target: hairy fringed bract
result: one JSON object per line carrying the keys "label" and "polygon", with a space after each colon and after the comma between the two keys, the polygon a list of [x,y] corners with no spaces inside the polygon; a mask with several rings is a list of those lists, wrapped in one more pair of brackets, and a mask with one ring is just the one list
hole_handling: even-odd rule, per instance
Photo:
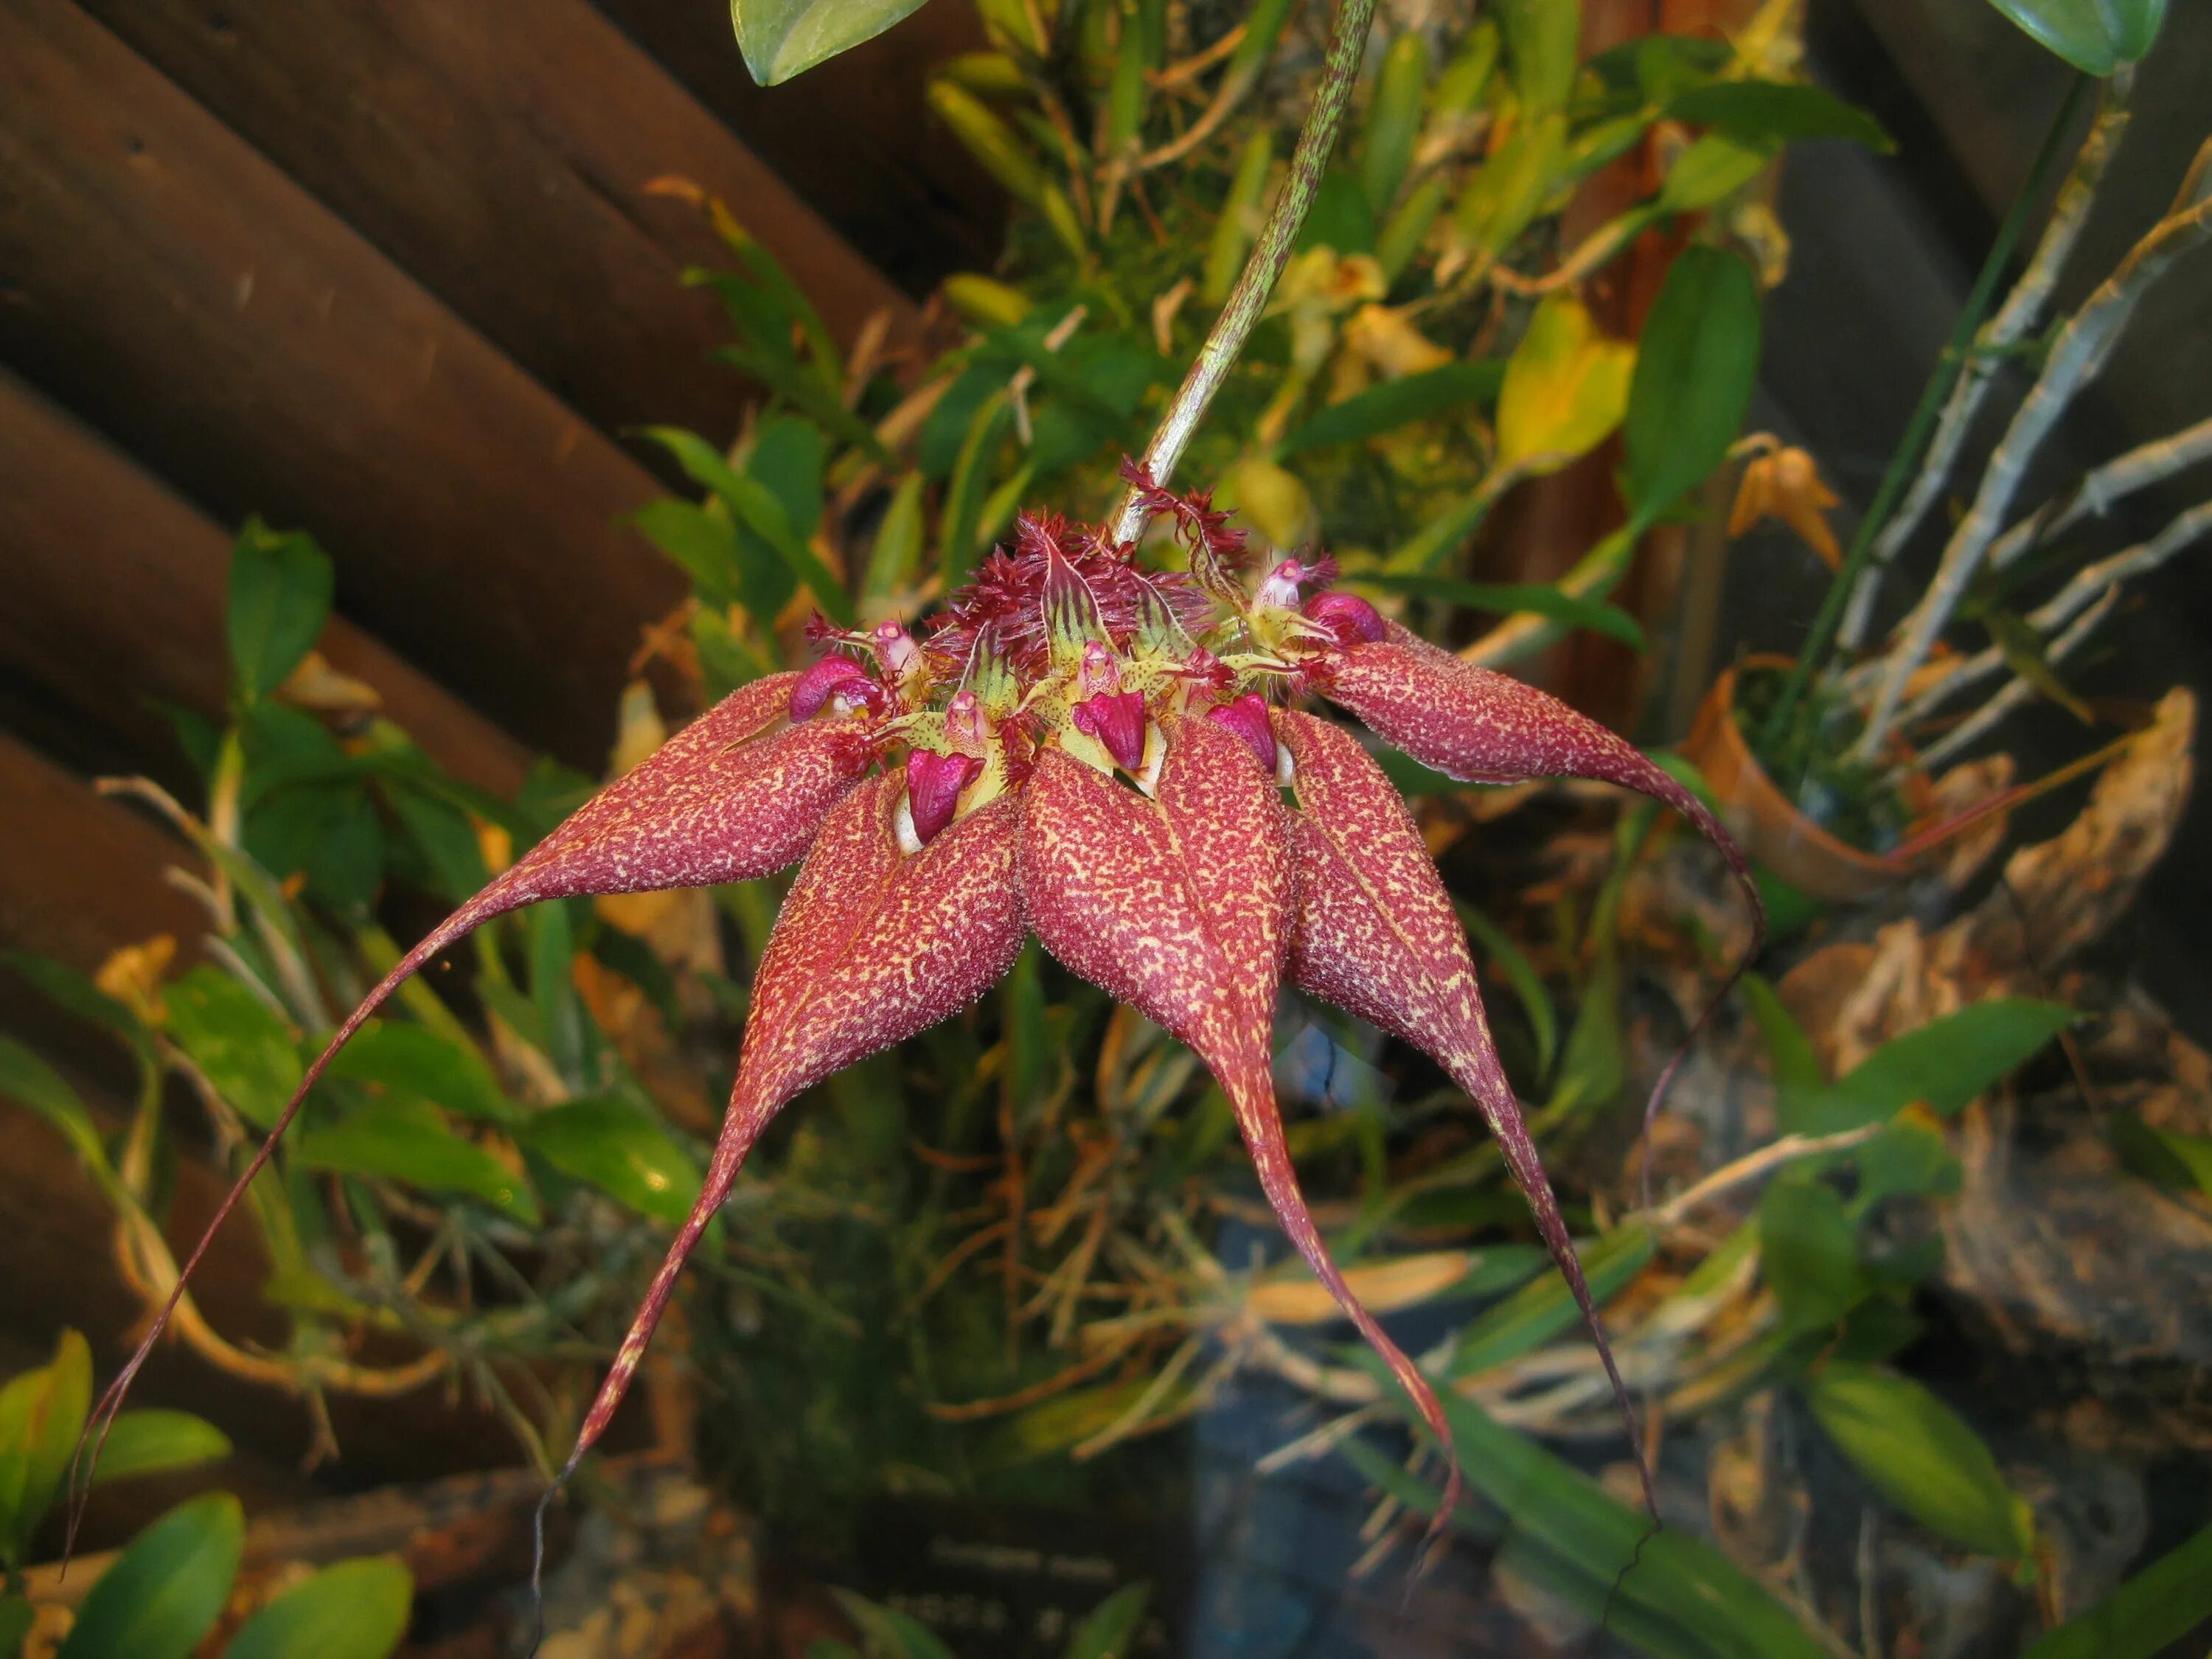
{"label": "hairy fringed bract", "polygon": [[1347,731],[1295,706],[1317,694],[1421,763],[1465,780],[1586,777],[1633,789],[1676,809],[1723,852],[1758,912],[1742,854],[1694,796],[1628,743],[1545,694],[1437,649],[1329,583],[1333,563],[1284,562],[1255,583],[1243,538],[1201,493],[1172,495],[1128,468],[1150,510],[1170,516],[1189,553],[1188,573],[1151,571],[1099,530],[1029,517],[921,637],[893,622],[856,634],[814,624],[819,661],[739,689],[598,795],[408,953],[341,1026],[200,1239],[166,1306],[104,1396],[87,1432],[97,1448],[216,1228],[260,1169],[332,1056],[409,976],[486,921],[541,899],[707,885],[763,876],[805,859],[757,968],[734,1091],[696,1206],[676,1236],[578,1432],[563,1480],[610,1425],[689,1258],[762,1132],[785,1103],[817,1081],[967,1008],[1009,970],[1030,930],[1056,958],[1187,1043],[1220,1083],[1283,1230],[1449,1450],[1451,1432],[1430,1383],[1362,1305],[1330,1257],[1297,1184],[1271,1077],[1271,1024],[1284,977],[1431,1054],[1476,1103],[1583,1314],[1644,1461],[1638,1428],[1571,1240],[1492,1041],[1465,937],[1406,806],[1372,756]]}

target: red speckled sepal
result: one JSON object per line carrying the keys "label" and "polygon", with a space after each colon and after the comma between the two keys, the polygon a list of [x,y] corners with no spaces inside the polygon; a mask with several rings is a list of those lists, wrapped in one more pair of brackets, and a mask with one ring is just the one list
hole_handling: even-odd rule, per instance
{"label": "red speckled sepal", "polygon": [[918,1033],[969,1006],[1011,969],[1025,933],[1014,878],[1019,805],[1005,796],[954,824],[915,855],[900,851],[895,825],[902,781],[888,775],[871,781],[830,811],[785,902],[758,968],[733,1095],[696,1205],[672,1242],[585,1420],[568,1466],[573,1468],[611,1421],[693,1248],[728,1194],[746,1155],[781,1106],[805,1088],[852,1063]]}
{"label": "red speckled sepal", "polygon": [[[1358,1330],[1384,1359],[1449,1453],[1452,1437],[1430,1383],[1359,1303],[1328,1252],[1296,1180],[1273,1086],[1270,1032],[1297,894],[1292,860],[1279,796],[1244,739],[1224,726],[1201,719],[1174,722],[1155,798],[1149,799],[1055,750],[1041,757],[1026,793],[1021,857],[1023,889],[1032,927],[1059,961],[1169,1030],[1205,1060],[1228,1097],[1264,1190],[1287,1236]],[[1456,1504],[1456,1461],[1443,1515]]]}
{"label": "red speckled sepal", "polygon": [[410,950],[348,1017],[314,1061],[253,1159],[223,1200],[183,1268],[175,1289],[101,1401],[100,1432],[166,1325],[209,1241],[262,1167],[332,1057],[403,984],[440,953],[488,921],[525,905],[547,899],[714,884],[765,875],[791,864],[806,850],[827,812],[850,792],[872,760],[869,744],[851,722],[822,720],[762,736],[786,718],[795,673],[769,676],[734,691],[624,775],[611,783]]}
{"label": "red speckled sepal", "polygon": [[1474,965],[1452,903],[1403,803],[1382,769],[1348,732],[1305,714],[1283,711],[1276,715],[1276,734],[1291,753],[1298,809],[1290,818],[1300,893],[1289,959],[1295,984],[1412,1044],[1434,1058],[1474,1101],[1534,1212],[1540,1234],[1577,1299],[1613,1385],[1650,1495],[1638,1428],[1572,1243],[1487,1027]]}

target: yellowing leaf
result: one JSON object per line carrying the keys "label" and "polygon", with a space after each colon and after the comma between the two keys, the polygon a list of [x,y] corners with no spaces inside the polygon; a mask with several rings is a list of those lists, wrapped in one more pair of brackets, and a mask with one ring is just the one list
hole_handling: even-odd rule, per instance
{"label": "yellowing leaf", "polygon": [[1600,334],[1587,308],[1569,295],[1550,297],[1540,306],[1507,365],[1499,398],[1497,424],[1500,465],[1537,474],[1557,471],[1598,445],[1619,426],[1626,412],[1636,352],[1633,344]]}
{"label": "yellowing leaf", "polygon": [[[1449,1289],[1468,1276],[1473,1261],[1465,1251],[1429,1253],[1346,1268],[1344,1277],[1369,1310],[1380,1314],[1422,1302]],[[1341,1310],[1326,1287],[1309,1277],[1267,1281],[1253,1286],[1243,1300],[1245,1311],[1271,1324],[1311,1325],[1341,1318]]]}

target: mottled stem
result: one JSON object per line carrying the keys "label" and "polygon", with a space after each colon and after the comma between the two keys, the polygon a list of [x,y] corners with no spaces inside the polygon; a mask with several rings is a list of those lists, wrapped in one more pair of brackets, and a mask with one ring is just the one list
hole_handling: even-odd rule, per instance
{"label": "mottled stem", "polygon": [[[1279,195],[1235,287],[1182,385],[1174,394],[1142,459],[1154,483],[1167,483],[1210,403],[1225,380],[1272,295],[1316,196],[1335,144],[1361,62],[1376,0],[1341,0],[1312,106],[1299,137]],[[1145,496],[1133,489],[1126,495],[1114,521],[1113,536],[1119,542],[1133,542],[1141,532],[1149,513]]]}
{"label": "mottled stem", "polygon": [[1911,678],[1925,663],[1967,592],[2007,517],[2032,459],[2075,394],[2098,374],[2143,295],[2161,275],[2212,234],[2212,141],[2208,141],[2193,161],[2172,210],[2130,252],[2061,330],[2039,376],[1986,467],[1972,507],[1951,536],[1931,585],[1901,627],[1853,758],[1870,761],[1882,753]]}
{"label": "mottled stem", "polygon": [[1838,641],[1847,652],[1863,643],[1883,575],[1917,530],[1947,485],[1954,465],[1997,373],[1999,355],[2026,336],[2042,313],[2086,223],[2106,168],[2125,131],[2133,70],[2118,71],[2102,88],[2099,112],[2080,149],[2029,263],[1997,312],[1979,331],[1941,415],[1921,468],[1893,517],[1880,528],[1869,562],[1852,590]]}

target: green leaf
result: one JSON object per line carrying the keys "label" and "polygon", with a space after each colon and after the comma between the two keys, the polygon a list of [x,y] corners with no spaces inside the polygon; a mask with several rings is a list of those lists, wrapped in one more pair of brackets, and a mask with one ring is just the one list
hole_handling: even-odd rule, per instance
{"label": "green leaf", "polygon": [[107,1432],[93,1478],[98,1483],[178,1471],[222,1460],[230,1455],[232,1444],[217,1428],[190,1413],[165,1408],[147,1408],[123,1412],[115,1417]]}
{"label": "green leaf", "polygon": [[1951,1115],[2014,1071],[2074,1020],[2074,1012],[2061,1004],[2024,999],[1995,999],[1962,1009],[1884,1043],[1830,1089],[1808,1115],[1805,1130],[1815,1133],[1837,1133],[1884,1121],[1911,1103],[1923,1103],[1940,1115]]}
{"label": "green leaf", "polygon": [[[692,434],[669,426],[641,428],[641,434],[665,447],[694,481],[712,491],[732,516],[729,567],[739,579],[738,597],[764,625],[772,623],[776,611],[763,609],[772,592],[787,599],[794,580],[806,586],[826,613],[842,625],[851,626],[855,617],[850,599],[806,540],[821,511],[821,434],[811,423],[786,419],[771,426],[781,434],[772,437],[765,459],[776,477],[776,486],[732,466],[713,446]],[[659,500],[641,509],[634,522],[689,571],[687,558],[663,543],[649,525],[665,529],[685,522]],[[775,576],[764,570],[745,541],[747,533],[765,545],[784,568]],[[702,538],[696,552],[703,559],[714,551]],[[813,477],[806,476],[811,455]],[[695,523],[686,533],[699,535]]]}
{"label": "green leaf", "polygon": [[1653,205],[1662,214],[1690,213],[1711,208],[1759,176],[1771,158],[1765,149],[1748,146],[1713,133],[1692,143],[1672,164]]}
{"label": "green leaf", "polygon": [[1581,0],[1502,0],[1496,12],[1501,25],[1514,88],[1527,118],[1540,117],[1565,107],[1579,65],[1582,20]]}
{"label": "green leaf", "polygon": [[1503,615],[1534,614],[1615,639],[1638,651],[1647,648],[1645,635],[1632,617],[1608,603],[1577,596],[1547,584],[1480,583],[1413,573],[1357,571],[1347,574],[1347,582],[1454,604]]}
{"label": "green leaf", "polygon": [[820,526],[824,508],[823,473],[827,458],[827,439],[821,428],[811,420],[783,413],[759,422],[746,460],[745,475],[766,488],[781,507],[786,522],[802,543],[812,537]]}
{"label": "green leaf", "polygon": [[565,1176],[595,1187],[642,1215],[674,1224],[683,1222],[699,1195],[702,1177],[691,1156],[653,1115],[622,1101],[605,1099],[572,1102],[535,1114],[516,1132],[519,1143]]}
{"label": "green leaf", "polygon": [[1328,173],[1316,190],[1313,201],[1295,245],[1299,252],[1326,246],[1341,255],[1370,254],[1375,247],[1378,228],[1364,190],[1357,176],[1347,171],[1339,170]]}
{"label": "green leaf", "polygon": [[1784,1005],[1771,981],[1756,972],[1747,972],[1739,983],[1764,1037],[1776,1086],[1777,1127],[1785,1133],[1800,1132],[1827,1087],[1825,1073],[1809,1036]]}
{"label": "green leaf", "polygon": [[1077,1629],[1065,1652],[1064,1659],[1127,1659],[1149,1601],[1150,1584],[1139,1581],[1123,1587],[1105,1597]]}
{"label": "green leaf", "polygon": [[1642,332],[1623,430],[1626,459],[1623,483],[1638,521],[1647,526],[1699,483],[1722,461],[1739,430],[1755,385],[1759,356],[1760,323],[1757,282],[1749,264],[1734,255],[1700,244],[1684,250],[1670,268]]}
{"label": "green leaf", "polygon": [[1785,1328],[1793,1334],[1831,1328],[1873,1290],[1872,1283],[1858,1261],[1855,1231],[1839,1194],[1818,1179],[1802,1177],[1775,1179],[1762,1194],[1759,1215],[1763,1271],[1781,1309]]}
{"label": "green leaf", "polygon": [[731,15],[740,52],[755,82],[763,87],[775,86],[885,31],[918,9],[925,0],[732,0]]}
{"label": "green leaf", "polygon": [[939,574],[944,592],[952,592],[964,583],[981,553],[980,525],[991,472],[1003,442],[1013,426],[1013,410],[1003,390],[992,393],[975,409],[951,470],[939,523]]}
{"label": "green leaf", "polygon": [[1505,931],[1474,907],[1462,903],[1455,905],[1460,920],[1502,970],[1528,1017],[1537,1047],[1537,1079],[1548,1076],[1558,1046],[1558,1022],[1555,1006],[1541,977],[1521,948]]}
{"label": "green leaf", "polygon": [[862,1632],[871,1659],[955,1659],[950,1650],[926,1627],[908,1615],[871,1601],[848,1591],[833,1589],[832,1593],[842,1611]]}
{"label": "green leaf", "polygon": [[264,869],[282,879],[296,872],[304,877],[309,895],[342,915],[364,912],[375,896],[384,866],[384,834],[374,804],[365,788],[354,782],[291,786],[270,792],[246,813],[243,840],[246,852]]}
{"label": "green leaf", "polygon": [[27,1600],[18,1595],[0,1595],[0,1659],[18,1659],[22,1644],[36,1620],[36,1610]]}
{"label": "green leaf", "polygon": [[872,616],[898,603],[916,584],[926,538],[926,481],[918,471],[903,476],[884,509],[871,548],[863,588],[863,610]]}
{"label": "green leaf", "polygon": [[1852,1158],[1860,1176],[1852,1208],[1861,1215],[1887,1197],[1911,1194],[1948,1194],[1958,1191],[1962,1172],[1937,1127],[1919,1113],[1906,1113],[1888,1124]]}
{"label": "green leaf", "polygon": [[2163,21],[2167,0],[1991,0],[1996,9],[2043,46],[2078,69],[2094,76],[2107,76],[2122,64],[2139,59],[2148,52]]}
{"label": "green leaf", "polygon": [[2030,623],[2014,612],[1997,609],[1985,613],[1982,620],[2008,668],[2027,685],[2086,725],[2094,725],[2096,717],[2090,707],[2066,684],[2050,658],[2045,641]]}
{"label": "green leaf", "polygon": [[455,1134],[430,1103],[404,1096],[392,1096],[365,1103],[337,1124],[313,1126],[298,1134],[293,1158],[301,1167],[397,1180],[428,1192],[449,1193],[479,1200],[526,1224],[538,1225],[541,1212],[526,1180],[483,1148]]}
{"label": "green leaf", "polygon": [[58,1131],[104,1186],[112,1182],[108,1159],[97,1127],[78,1095],[42,1058],[14,1039],[0,1034],[0,1097],[15,1101]]}
{"label": "green leaf", "polygon": [[18,1375],[0,1390],[0,1564],[20,1566],[68,1471],[90,1406],[91,1364],[88,1348],[78,1332],[65,1329],[58,1342],[55,1358],[47,1366]]}
{"label": "green leaf", "polygon": [[1273,453],[1279,461],[1308,450],[1340,443],[1364,442],[1415,422],[1436,418],[1470,405],[1487,403],[1497,395],[1504,374],[1504,364],[1493,360],[1458,362],[1381,382],[1338,403],[1324,406],[1283,440]]}
{"label": "green leaf", "polygon": [[1563,113],[1553,113],[1522,122],[1484,161],[1466,186],[1454,209],[1454,225],[1463,244],[1493,258],[1519,238],[1553,191],[1563,161],[1567,123]]}
{"label": "green leaf", "polygon": [[185,1659],[214,1625],[228,1598],[243,1551],[244,1520],[239,1500],[227,1494],[211,1494],[179,1504],[142,1533],[88,1590],[70,1634],[59,1650],[59,1659]]}
{"label": "green leaf", "polygon": [[1373,216],[1378,220],[1389,212],[1399,194],[1420,127],[1431,66],[1427,42],[1419,32],[1409,31],[1391,39],[1372,88],[1358,158],[1361,181]]}
{"label": "green leaf", "polygon": [[1498,465],[1537,473],[1556,471],[1601,442],[1620,424],[1626,410],[1638,351],[1632,344],[1601,335],[1588,309],[1570,295],[1551,295],[1540,304],[1505,366],[1497,409]]}
{"label": "green leaf", "polygon": [[413,1578],[405,1565],[392,1557],[368,1557],[341,1561],[319,1571],[276,1597],[242,1625],[225,1650],[225,1659],[386,1659],[406,1634],[413,1596]]}
{"label": "green leaf", "polygon": [[1927,1389],[1905,1376],[1880,1368],[1836,1363],[1826,1366],[1803,1384],[1808,1401],[1824,1431],[1883,1497],[1930,1529],[1979,1553],[2008,1560],[2025,1557],[2033,1547],[2033,1520],[2027,1506],[2006,1484],[1989,1449],[1968,1425]]}
{"label": "green leaf", "polygon": [[2130,1173],[2160,1186],[2179,1190],[2197,1189],[2212,1196],[2212,1137],[2153,1127],[2133,1116],[2115,1116],[2106,1133],[2113,1151]]}
{"label": "green leaf", "polygon": [[258,1127],[271,1127],[297,1087],[303,1071],[290,1029],[280,1016],[249,988],[213,965],[203,964],[188,971],[167,987],[163,999],[167,1031],[227,1103]]}
{"label": "green leaf", "polygon": [[2212,1526],[2208,1526],[2124,1583],[2109,1596],[2082,1614],[2046,1632],[2027,1650],[2021,1659],[2152,1659],[2212,1616]]}
{"label": "green leaf", "polygon": [[[1456,1338],[1446,1374],[1457,1380],[1512,1362],[1562,1334],[1580,1319],[1580,1312],[1563,1278],[1552,1273],[1522,1287],[1464,1328]],[[1578,1245],[1593,1300],[1601,1306],[1628,1285],[1650,1258],[1655,1243],[1649,1228],[1632,1223],[1595,1242]]]}
{"label": "green leaf", "polygon": [[228,640],[234,678],[244,702],[256,702],[281,684],[313,646],[327,618],[335,589],[332,564],[311,538],[302,533],[278,533],[254,517],[245,525],[232,550],[228,608]]}
{"label": "green leaf", "polygon": [[328,1065],[325,1078],[377,1085],[422,1098],[463,1116],[495,1122],[514,1122],[521,1114],[506,1096],[483,1056],[471,1047],[422,1025],[377,1019],[362,1027]]}
{"label": "green leaf", "polygon": [[1804,83],[1747,80],[1715,82],[1683,91],[1668,104],[1665,112],[1671,118],[1707,127],[1739,143],[1754,149],[1799,139],[1844,137],[1882,154],[1894,150],[1894,143],[1873,115],[1814,86]]}
{"label": "green leaf", "polygon": [[1461,1468],[1468,1483],[1502,1511],[1511,1534],[1526,1537],[1583,1576],[1579,1598],[1595,1617],[1613,1600],[1672,1627],[1696,1645],[1674,1650],[1709,1659],[1825,1659],[1826,1651],[1756,1578],[1678,1527],[1655,1531],[1648,1516],[1613,1499],[1587,1476],[1500,1425],[1466,1399],[1448,1392],[1441,1401],[1452,1431]]}

